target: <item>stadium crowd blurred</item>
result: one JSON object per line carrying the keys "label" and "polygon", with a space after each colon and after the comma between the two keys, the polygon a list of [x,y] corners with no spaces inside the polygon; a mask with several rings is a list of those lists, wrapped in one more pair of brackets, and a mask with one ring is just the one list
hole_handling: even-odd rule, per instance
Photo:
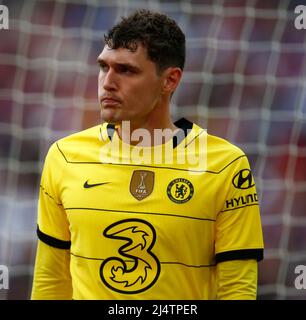
{"label": "stadium crowd blurred", "polygon": [[9,30],[0,29],[0,259],[0,265],[8,265],[10,272],[10,290],[0,290],[0,299],[28,299],[30,293],[36,245],[36,224],[37,198],[41,169],[46,152],[51,143],[62,136],[100,123],[97,96],[97,79],[98,69],[96,58],[102,48],[103,34],[123,15],[135,9],[144,7],[164,11],[177,20],[187,36],[187,63],[182,83],[173,99],[173,118],[185,117],[207,128],[209,133],[223,137],[237,144],[248,154],[257,185],[260,201],[266,251],[265,260],[259,266],[259,299],[298,299],[306,297],[306,293],[294,288],[295,266],[306,263],[306,54],[306,30],[295,30],[294,25],[294,8],[300,1],[244,1],[240,0],[222,1],[205,0],[159,1],[126,1],[121,4],[111,1],[79,1],[75,0],[47,1],[0,1],[9,7]]}

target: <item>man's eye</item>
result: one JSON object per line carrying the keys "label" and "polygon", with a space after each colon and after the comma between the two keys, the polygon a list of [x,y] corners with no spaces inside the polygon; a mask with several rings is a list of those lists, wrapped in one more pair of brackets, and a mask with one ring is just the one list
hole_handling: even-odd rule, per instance
{"label": "man's eye", "polygon": [[103,72],[107,72],[108,68],[108,66],[103,64],[100,64],[100,68]]}
{"label": "man's eye", "polygon": [[130,71],[127,67],[123,66],[119,68],[119,71],[122,73],[129,73]]}
{"label": "man's eye", "polygon": [[118,70],[120,73],[127,74],[132,74],[136,72],[131,68],[127,66],[120,66]]}

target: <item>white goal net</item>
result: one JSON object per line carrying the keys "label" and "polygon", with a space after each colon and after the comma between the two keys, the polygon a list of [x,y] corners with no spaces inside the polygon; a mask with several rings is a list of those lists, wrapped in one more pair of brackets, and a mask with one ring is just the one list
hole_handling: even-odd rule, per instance
{"label": "white goal net", "polygon": [[185,117],[207,128],[209,133],[225,138],[241,147],[247,154],[255,176],[260,202],[265,244],[265,259],[259,265],[258,299],[306,299],[306,290],[298,290],[295,286],[295,268],[306,263],[306,29],[295,29],[294,20],[297,15],[293,10],[304,1],[276,0],[146,0],[109,0],[0,1],[0,5],[6,5],[9,11],[9,29],[0,28],[0,264],[9,267],[9,289],[0,289],[0,299],[29,299],[36,246],[36,224],[38,188],[42,166],[47,149],[53,141],[68,134],[98,124],[100,120],[97,98],[97,78],[98,70],[96,59],[102,48],[103,35],[120,17],[140,8],[147,8],[165,12],[175,19],[187,35],[187,63],[182,83],[173,98],[172,113],[174,119]]}

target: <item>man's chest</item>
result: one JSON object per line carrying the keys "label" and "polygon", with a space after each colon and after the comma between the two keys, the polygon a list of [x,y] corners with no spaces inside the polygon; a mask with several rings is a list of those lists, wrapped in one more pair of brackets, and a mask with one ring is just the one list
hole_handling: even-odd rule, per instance
{"label": "man's chest", "polygon": [[61,199],[65,209],[80,208],[105,211],[111,210],[121,212],[136,212],[181,215],[196,218],[215,219],[216,211],[221,198],[219,182],[214,176],[205,172],[191,173],[186,170],[180,170],[172,168],[144,167],[112,165],[75,165],[79,167],[66,171],[61,188]]}
{"label": "man's chest", "polygon": [[213,255],[213,245],[215,221],[215,204],[217,196],[209,186],[211,177],[205,173],[191,174],[187,171],[162,168],[136,167],[121,168],[114,166],[95,166],[95,168],[85,167],[81,170],[68,172],[69,176],[62,180],[68,185],[62,185],[62,202],[69,221],[72,245],[72,251],[92,259],[106,259],[111,256],[121,256],[123,251],[130,247],[135,249],[138,253],[132,253],[142,257],[153,248],[155,253],[161,261],[175,261],[179,259],[182,263],[199,265],[210,263]]}

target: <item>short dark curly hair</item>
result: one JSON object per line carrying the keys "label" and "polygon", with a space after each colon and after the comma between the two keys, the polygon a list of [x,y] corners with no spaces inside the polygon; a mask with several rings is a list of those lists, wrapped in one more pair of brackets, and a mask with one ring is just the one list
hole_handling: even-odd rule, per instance
{"label": "short dark curly hair", "polygon": [[169,67],[178,67],[182,69],[184,68],[186,51],[185,44],[185,35],[175,21],[166,15],[161,13],[154,12],[147,10],[139,10],[127,17],[122,17],[121,21],[108,31],[108,33],[104,36],[105,44],[112,49],[125,48],[134,51],[136,50],[139,43],[141,43],[147,50],[149,59],[156,64],[158,73]]}

